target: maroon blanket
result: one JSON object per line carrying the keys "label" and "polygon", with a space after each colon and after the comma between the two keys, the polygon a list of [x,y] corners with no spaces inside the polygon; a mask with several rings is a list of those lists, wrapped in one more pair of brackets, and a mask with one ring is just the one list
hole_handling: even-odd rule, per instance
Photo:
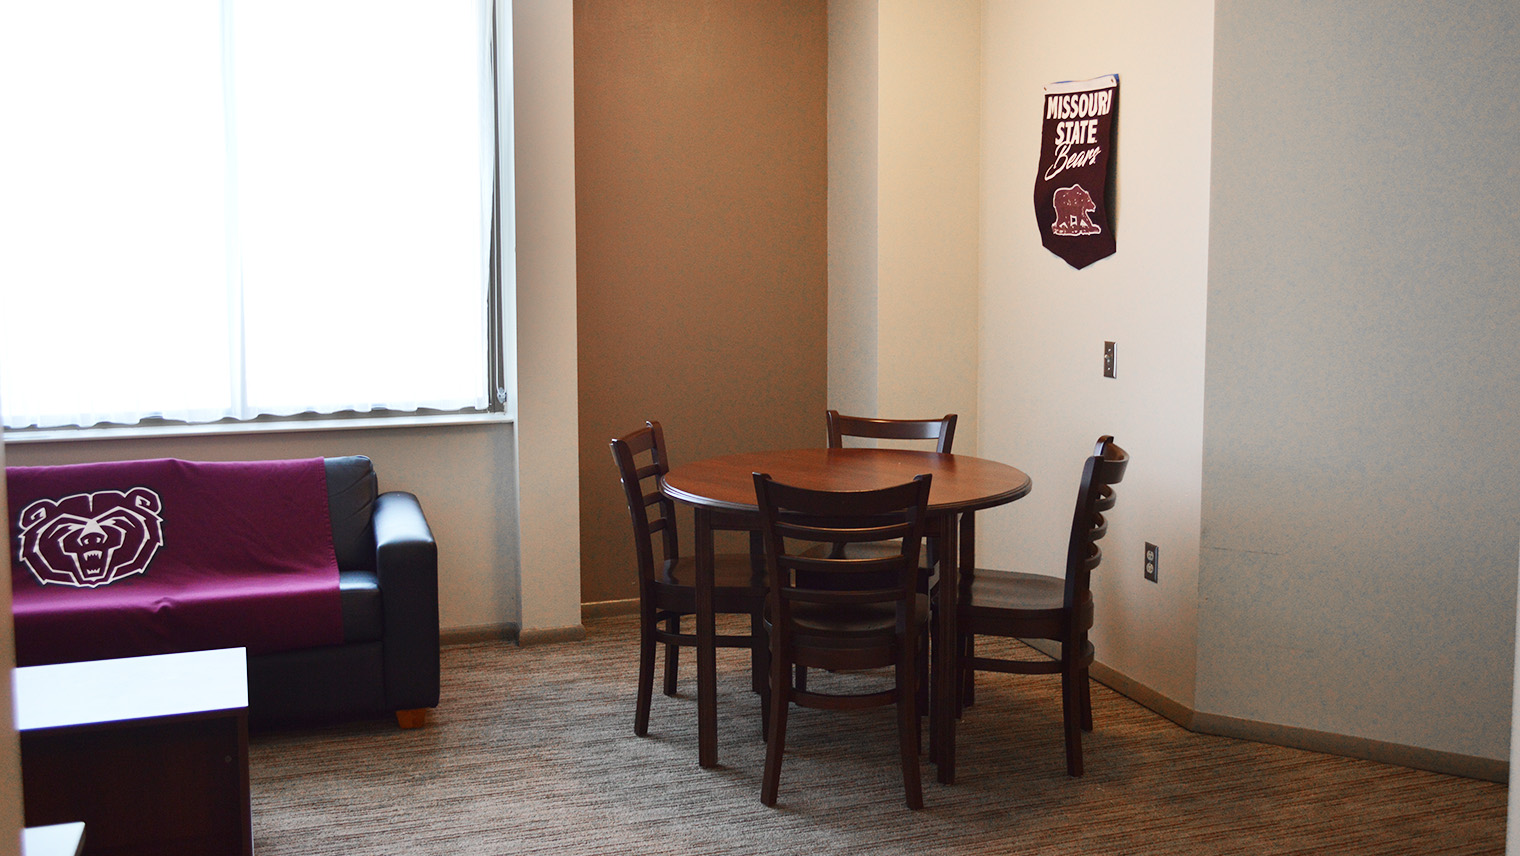
{"label": "maroon blanket", "polygon": [[239,646],[260,653],[342,643],[342,621],[323,460],[208,463],[170,459],[7,469],[16,647],[19,666]]}

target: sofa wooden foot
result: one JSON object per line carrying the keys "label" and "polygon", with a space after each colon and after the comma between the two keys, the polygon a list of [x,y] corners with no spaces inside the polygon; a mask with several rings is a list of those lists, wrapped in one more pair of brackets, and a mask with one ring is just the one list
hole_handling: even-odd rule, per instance
{"label": "sofa wooden foot", "polygon": [[420,728],[425,724],[427,711],[426,707],[417,709],[399,710],[395,712],[396,717],[399,725],[402,729],[409,729]]}

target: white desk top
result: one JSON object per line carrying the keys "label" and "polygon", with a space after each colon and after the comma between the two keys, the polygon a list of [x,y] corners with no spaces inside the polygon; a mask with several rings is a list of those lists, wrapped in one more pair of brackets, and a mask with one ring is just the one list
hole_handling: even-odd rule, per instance
{"label": "white desk top", "polygon": [[68,823],[26,828],[23,831],[21,852],[22,856],[78,856],[82,853],[85,824],[81,822]]}
{"label": "white desk top", "polygon": [[15,668],[13,675],[17,731],[117,722],[247,708],[247,658],[245,648],[226,649]]}

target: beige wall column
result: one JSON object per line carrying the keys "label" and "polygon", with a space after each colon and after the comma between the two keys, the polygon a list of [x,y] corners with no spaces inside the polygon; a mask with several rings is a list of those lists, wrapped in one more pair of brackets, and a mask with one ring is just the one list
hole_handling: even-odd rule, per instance
{"label": "beige wall column", "polygon": [[517,353],[515,458],[518,488],[520,596],[519,640],[525,643],[580,635],[579,587],[581,573],[577,466],[577,377],[574,173],[573,7],[570,0],[512,0],[517,221],[516,226],[516,317]]}
{"label": "beige wall column", "polygon": [[877,294],[878,416],[903,418],[958,413],[955,451],[974,454],[979,448],[977,384],[978,322],[981,16],[978,0],[896,0],[881,3],[878,13],[878,127]]}
{"label": "beige wall column", "polygon": [[828,406],[848,414],[872,415],[878,413],[878,153],[879,29],[877,0],[830,0],[828,7]]}
{"label": "beige wall column", "polygon": [[977,447],[977,363],[980,58],[980,8],[975,0],[952,2],[831,0],[830,7],[829,401],[841,411],[900,418],[958,412],[957,451],[974,452]]}

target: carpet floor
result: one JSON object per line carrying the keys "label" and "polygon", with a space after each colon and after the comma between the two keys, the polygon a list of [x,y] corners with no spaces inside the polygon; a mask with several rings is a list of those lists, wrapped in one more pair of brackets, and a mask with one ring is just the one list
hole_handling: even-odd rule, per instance
{"label": "carpet floor", "polygon": [[[1066,777],[1061,737],[1058,678],[979,674],[977,703],[959,725],[957,784],[938,785],[932,764],[923,764],[926,809],[911,813],[904,804],[892,708],[848,713],[793,708],[777,808],[758,802],[763,756],[757,697],[750,692],[747,653],[719,652],[719,768],[697,767],[694,657],[683,651],[681,692],[673,699],[656,693],[648,738],[632,734],[637,639],[634,616],[588,620],[586,641],[521,648],[507,642],[449,646],[443,653],[443,701],[422,730],[402,731],[390,719],[252,734],[251,750],[254,845],[260,856],[354,856],[358,854],[909,854],[1503,854],[1507,786],[1351,759],[1191,733],[1100,685],[1093,685],[1095,731],[1084,739],[1086,776]],[[813,680],[860,681],[860,676],[825,675]]]}

